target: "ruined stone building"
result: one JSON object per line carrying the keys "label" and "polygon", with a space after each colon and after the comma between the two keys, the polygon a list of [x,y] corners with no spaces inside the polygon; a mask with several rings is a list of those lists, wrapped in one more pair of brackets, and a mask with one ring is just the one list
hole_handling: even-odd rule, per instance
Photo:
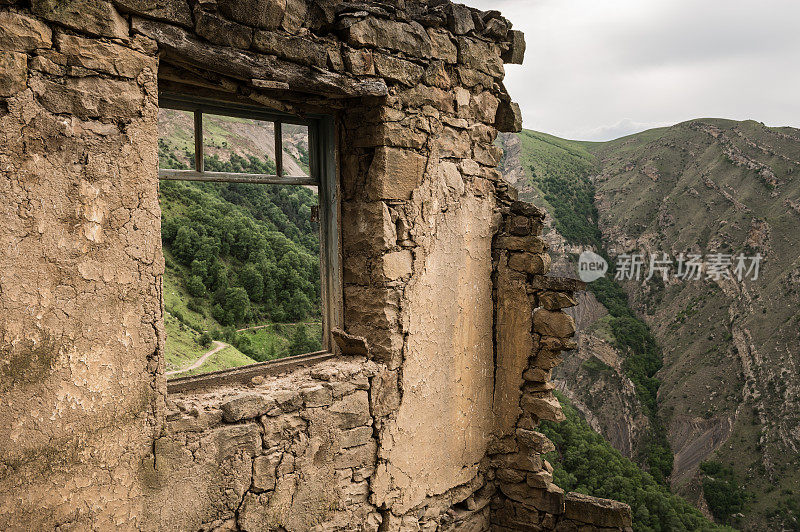
{"label": "ruined stone building", "polygon": [[[499,13],[479,11],[442,0],[413,1],[266,0],[0,0],[0,159],[2,195],[0,286],[0,530],[465,530],[623,530],[632,523],[627,505],[560,491],[543,456],[553,445],[536,430],[538,421],[563,418],[548,378],[562,351],[572,348],[573,322],[561,309],[572,305],[576,281],[546,277],[550,261],[540,236],[542,213],[516,200],[495,169],[501,152],[494,144],[497,132],[520,130],[520,113],[503,86],[504,63],[522,63],[525,39]],[[157,127],[159,100],[178,98],[313,117],[331,140],[319,163],[331,178],[321,194],[326,213],[325,353],[165,382]]]}

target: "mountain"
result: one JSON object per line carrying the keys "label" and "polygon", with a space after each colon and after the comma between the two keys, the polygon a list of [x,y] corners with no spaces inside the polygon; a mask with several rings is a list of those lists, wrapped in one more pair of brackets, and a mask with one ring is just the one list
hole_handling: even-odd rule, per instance
{"label": "mountain", "polygon": [[[609,259],[609,276],[591,283],[573,312],[578,328],[579,349],[554,375],[558,386],[591,425],[624,454],[652,472],[672,460],[668,484],[718,521],[749,530],[800,529],[800,348],[800,131],[792,128],[772,128],[753,121],[698,119],[602,143],[570,141],[531,131],[500,137],[506,153],[501,167],[507,179],[518,186],[522,197],[542,206],[549,212],[547,237],[557,274],[576,275],[575,257],[584,249],[594,250]],[[704,254],[707,264],[744,257],[762,256],[758,279],[717,276],[695,280],[674,278],[679,254]],[[611,278],[626,253],[644,256],[643,278],[652,253],[659,260],[664,252],[675,262],[666,281],[659,272],[649,280],[615,282]]]}
{"label": "mountain", "polygon": [[[159,194],[162,216],[162,241],[165,259],[164,291],[167,371],[186,369],[212,348],[212,339],[228,344],[199,368],[180,373],[181,376],[319,350],[321,337],[320,306],[319,224],[312,217],[318,203],[313,187],[232,183],[204,183],[184,181],[161,181]],[[274,173],[274,145],[271,128],[252,120],[215,116],[204,119],[205,167],[211,170],[257,173]],[[161,168],[187,169],[193,162],[192,118],[187,113],[165,110],[159,116],[159,162]],[[288,175],[306,175],[308,168],[308,140],[298,126],[290,126],[284,133],[284,168]]]}

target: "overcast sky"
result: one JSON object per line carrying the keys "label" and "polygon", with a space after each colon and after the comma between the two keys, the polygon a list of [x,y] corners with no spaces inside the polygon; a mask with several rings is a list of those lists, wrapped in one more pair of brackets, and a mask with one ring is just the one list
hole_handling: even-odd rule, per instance
{"label": "overcast sky", "polygon": [[506,65],[506,85],[513,99],[521,105],[525,127],[572,139],[607,140],[646,129],[700,117],[716,117],[760,120],[768,125],[800,127],[800,0],[459,0],[476,8],[500,10],[526,36],[527,50],[523,66]]}

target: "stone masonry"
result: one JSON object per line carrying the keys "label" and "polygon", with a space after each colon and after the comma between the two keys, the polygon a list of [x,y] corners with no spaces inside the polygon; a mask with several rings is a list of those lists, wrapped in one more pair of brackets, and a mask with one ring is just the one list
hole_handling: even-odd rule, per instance
{"label": "stone masonry", "polygon": [[[0,281],[0,530],[319,530],[444,531],[625,529],[631,525],[628,506],[558,490],[542,457],[552,446],[535,428],[539,420],[562,417],[548,377],[562,350],[572,349],[573,322],[561,309],[571,305],[575,282],[547,277],[549,258],[541,238],[541,212],[517,201],[498,173],[497,131],[519,131],[521,115],[503,85],[504,63],[522,63],[525,39],[496,11],[483,12],[447,1],[231,0],[0,0],[0,163],[2,195]],[[336,357],[278,375],[257,375],[239,384],[211,383],[196,391],[168,394],[164,375],[163,274],[158,197],[157,120],[159,96],[169,94],[261,107],[294,114],[327,113],[335,122],[342,293]]]}

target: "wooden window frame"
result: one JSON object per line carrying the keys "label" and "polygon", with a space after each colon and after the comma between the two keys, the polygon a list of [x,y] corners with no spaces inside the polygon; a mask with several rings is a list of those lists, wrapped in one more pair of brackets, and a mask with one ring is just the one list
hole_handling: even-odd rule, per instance
{"label": "wooden window frame", "polygon": [[[159,97],[159,108],[193,112],[194,116],[195,170],[158,169],[159,180],[179,180],[209,182],[225,182],[273,185],[317,186],[319,207],[320,241],[321,310],[323,324],[322,351],[292,356],[265,362],[258,362],[237,368],[169,380],[169,391],[181,391],[207,385],[235,380],[238,373],[249,378],[256,373],[272,374],[271,367],[300,364],[333,356],[336,349],[331,330],[342,327],[342,303],[343,295],[341,266],[340,227],[340,195],[336,162],[336,139],[334,118],[328,115],[311,115],[300,117],[243,104],[216,101],[162,93]],[[203,150],[202,117],[203,113],[267,121],[275,123],[276,175],[205,171],[203,167]],[[284,176],[282,169],[282,128],[283,123],[308,126],[309,139],[309,176]]]}

